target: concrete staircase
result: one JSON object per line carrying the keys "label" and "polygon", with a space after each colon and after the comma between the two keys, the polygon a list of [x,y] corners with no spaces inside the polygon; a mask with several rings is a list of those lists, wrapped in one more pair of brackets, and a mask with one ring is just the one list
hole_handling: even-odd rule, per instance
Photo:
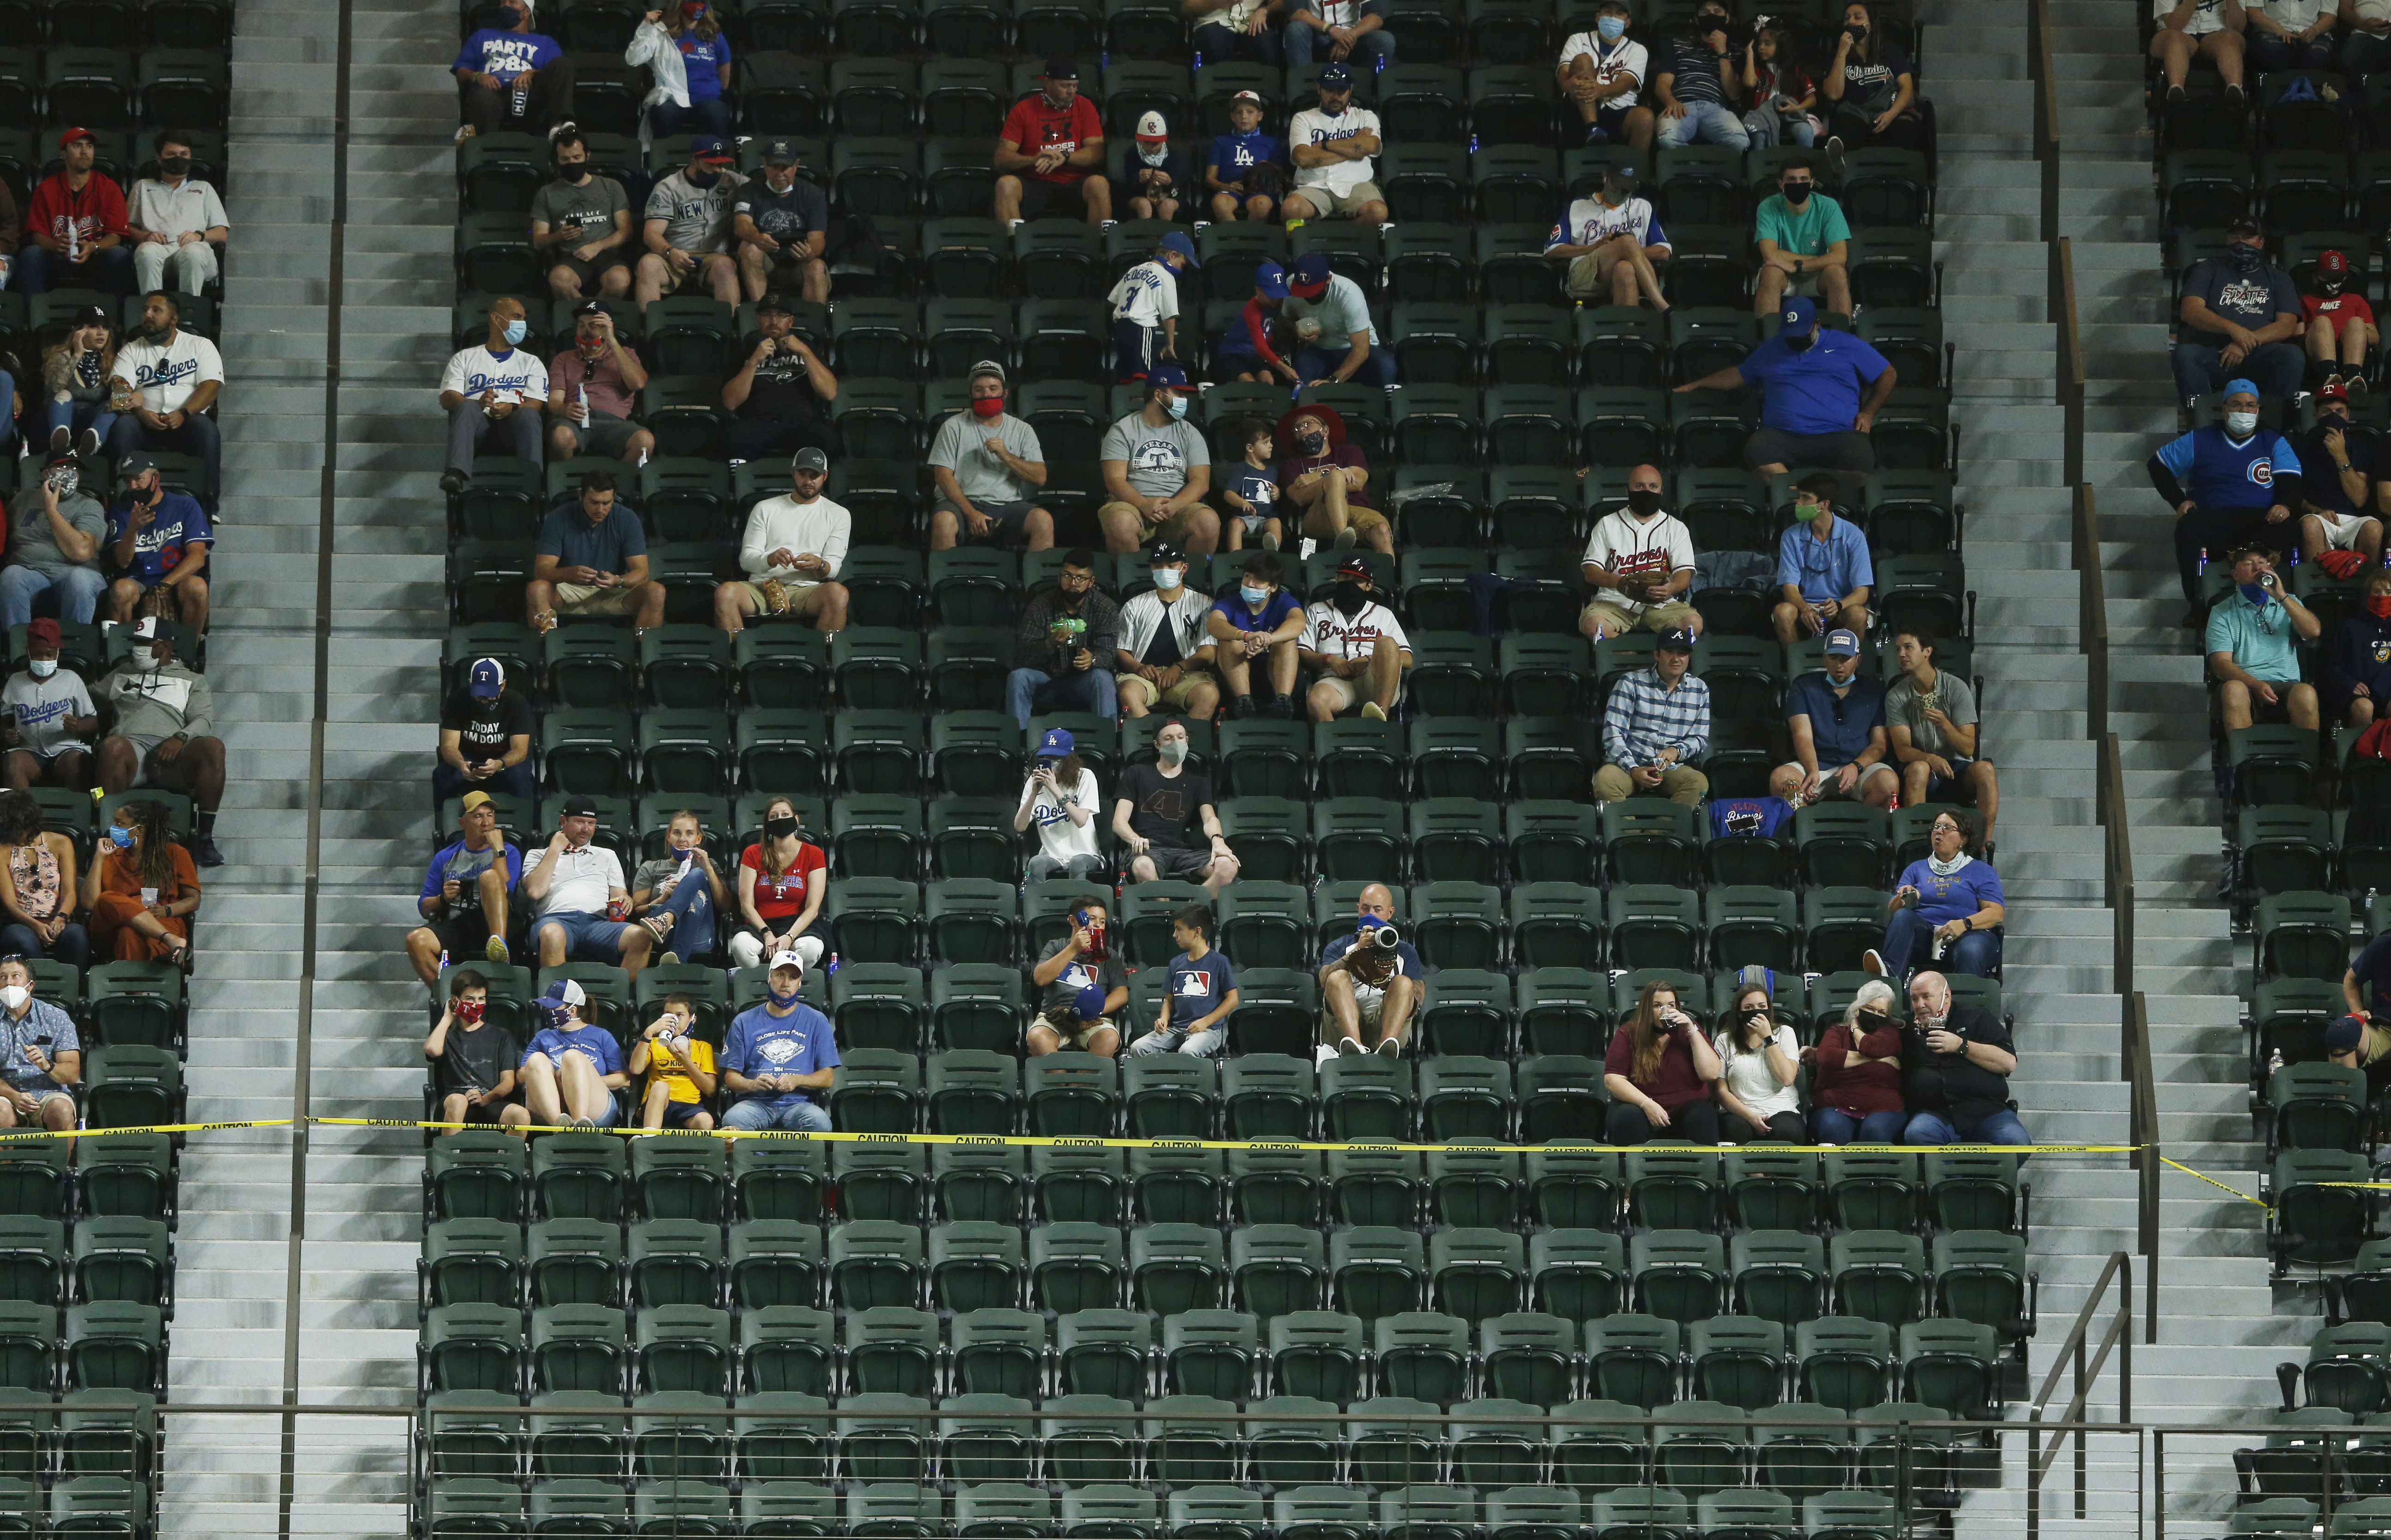
{"label": "concrete staircase", "polygon": [[[228,863],[211,875],[190,1029],[190,1112],[195,1120],[331,1115],[420,1117],[419,987],[395,950],[430,834],[425,808],[443,602],[434,391],[450,300],[453,11],[404,0],[355,0],[351,26],[345,188],[333,162],[342,8],[281,0],[243,0],[234,54],[231,142],[236,233],[226,306],[226,489],[211,668],[232,770],[218,835]],[[302,1147],[283,1130],[194,1136],[185,1155],[171,1400],[212,1404],[411,1404],[419,1135],[404,1131],[317,1128]],[[265,1416],[192,1418],[170,1430],[163,1534],[275,1534],[281,1506],[291,1535],[401,1535],[406,1532],[406,1424],[398,1418]],[[339,374],[328,372],[334,262],[340,266]],[[318,565],[319,530],[334,541],[328,570]]]}

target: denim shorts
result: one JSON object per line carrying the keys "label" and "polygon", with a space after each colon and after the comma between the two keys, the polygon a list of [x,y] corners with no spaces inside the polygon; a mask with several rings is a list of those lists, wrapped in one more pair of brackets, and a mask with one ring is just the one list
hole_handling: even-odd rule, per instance
{"label": "denim shorts", "polygon": [[568,959],[614,963],[620,960],[623,933],[631,928],[628,923],[609,920],[600,913],[559,912],[540,916],[532,923],[535,943],[540,929],[552,926],[565,931]]}

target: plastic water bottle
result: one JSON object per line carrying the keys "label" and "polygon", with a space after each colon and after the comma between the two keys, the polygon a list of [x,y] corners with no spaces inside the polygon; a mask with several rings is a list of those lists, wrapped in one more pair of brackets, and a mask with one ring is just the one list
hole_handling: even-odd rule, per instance
{"label": "plastic water bottle", "polygon": [[840,964],[839,954],[835,951],[832,951],[829,956],[824,972],[834,974],[839,968]]}
{"label": "plastic water bottle", "polygon": [[79,239],[79,220],[71,218],[68,223],[66,253],[70,263],[79,260],[80,244]]}
{"label": "plastic water bottle", "polygon": [[588,399],[587,394],[586,383],[576,387],[577,403],[580,412],[580,422],[586,426],[589,421]]}
{"label": "plastic water bottle", "polygon": [[450,954],[445,948],[440,953],[438,964],[438,971],[445,974],[450,966]]}

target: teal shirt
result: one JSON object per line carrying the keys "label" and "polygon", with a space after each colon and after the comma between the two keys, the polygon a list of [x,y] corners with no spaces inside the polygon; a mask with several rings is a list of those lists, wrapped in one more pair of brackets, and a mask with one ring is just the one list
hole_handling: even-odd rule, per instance
{"label": "teal shirt", "polygon": [[2264,607],[2253,607],[2237,590],[2213,607],[2206,625],[2205,653],[2228,653],[2237,666],[2256,679],[2267,683],[2294,683],[2301,679],[2294,643],[2294,634],[2285,604],[2272,598]]}
{"label": "teal shirt", "polygon": [[1814,191],[1800,213],[1793,212],[1781,193],[1771,194],[1758,205],[1754,217],[1754,240],[1773,240],[1780,251],[1795,256],[1823,256],[1835,242],[1848,239],[1851,232],[1842,211],[1835,201],[1822,192]]}

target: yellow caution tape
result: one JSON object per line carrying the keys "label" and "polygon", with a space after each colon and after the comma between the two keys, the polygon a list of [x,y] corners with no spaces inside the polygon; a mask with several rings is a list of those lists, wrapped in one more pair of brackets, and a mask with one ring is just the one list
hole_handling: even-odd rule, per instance
{"label": "yellow caution tape", "polygon": [[2159,1158],[2165,1164],[2191,1174],[2240,1198],[2273,1212],[2273,1207],[2263,1200],[2231,1186],[2189,1166],[2160,1154]]}
{"label": "yellow caution tape", "polygon": [[299,1119],[280,1119],[129,1126],[125,1127],[76,1129],[58,1131],[34,1129],[0,1132],[0,1141],[48,1138],[74,1138],[129,1133],[167,1133],[293,1126]]}

